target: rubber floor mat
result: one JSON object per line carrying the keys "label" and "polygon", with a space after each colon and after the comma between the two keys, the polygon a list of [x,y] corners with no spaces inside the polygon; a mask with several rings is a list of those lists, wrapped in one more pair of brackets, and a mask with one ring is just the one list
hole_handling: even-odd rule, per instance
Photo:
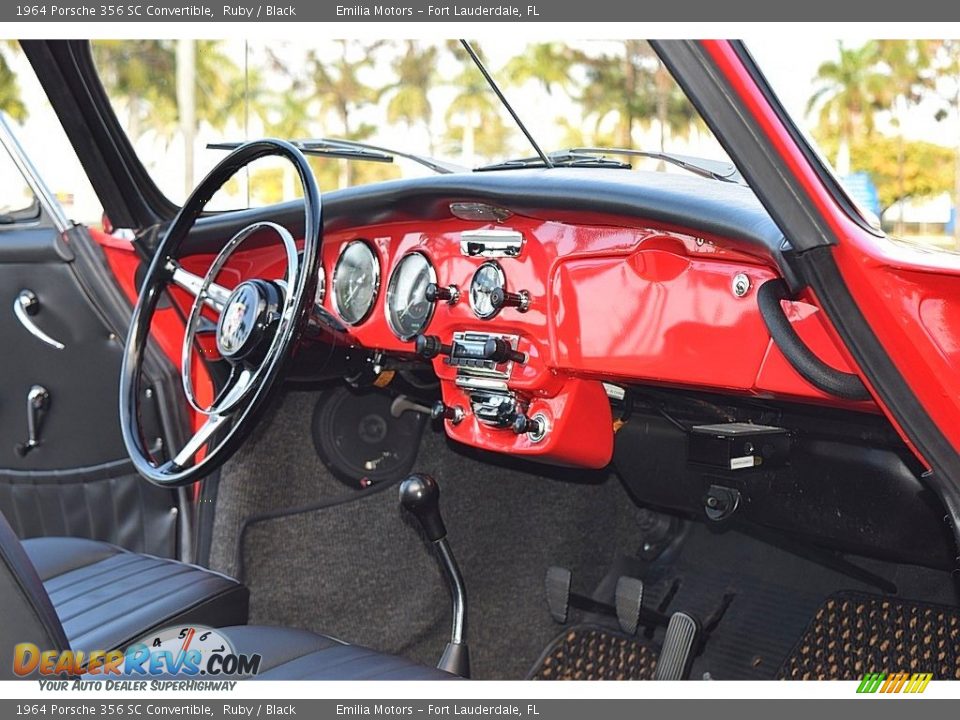
{"label": "rubber floor mat", "polygon": [[550,643],[529,674],[529,679],[538,680],[647,680],[652,679],[659,651],[657,647],[640,639],[598,626],[576,626],[565,630]]}
{"label": "rubber floor mat", "polygon": [[858,680],[866,673],[917,672],[932,673],[935,679],[960,679],[960,608],[905,600],[893,597],[850,592],[844,592],[830,596],[819,609],[799,641],[780,669],[779,677],[784,679],[815,680],[833,679]]}

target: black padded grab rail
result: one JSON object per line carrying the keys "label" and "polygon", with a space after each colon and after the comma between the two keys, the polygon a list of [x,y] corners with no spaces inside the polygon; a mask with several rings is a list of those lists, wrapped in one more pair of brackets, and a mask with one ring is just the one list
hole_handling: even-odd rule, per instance
{"label": "black padded grab rail", "polygon": [[784,281],[773,278],[759,287],[757,294],[758,307],[763,320],[772,338],[793,368],[809,382],[823,392],[848,400],[870,400],[871,395],[857,375],[840,371],[827,365],[811,351],[798,335],[784,312],[780,301],[790,298]]}

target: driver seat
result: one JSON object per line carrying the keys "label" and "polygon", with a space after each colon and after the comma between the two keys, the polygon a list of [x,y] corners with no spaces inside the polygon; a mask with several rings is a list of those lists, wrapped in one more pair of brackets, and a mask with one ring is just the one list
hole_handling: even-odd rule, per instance
{"label": "driver seat", "polygon": [[14,647],[21,643],[33,643],[41,651],[85,651],[122,649],[147,633],[174,624],[199,624],[217,627],[238,653],[261,654],[260,673],[254,679],[288,680],[297,679],[332,680],[364,679],[385,680],[420,680],[453,679],[450,674],[397,657],[354,646],[320,635],[292,628],[245,626],[249,591],[234,579],[193,565],[127,551],[107,543],[75,538],[36,538],[21,542],[0,512],[0,650],[0,680],[18,679],[13,670]]}

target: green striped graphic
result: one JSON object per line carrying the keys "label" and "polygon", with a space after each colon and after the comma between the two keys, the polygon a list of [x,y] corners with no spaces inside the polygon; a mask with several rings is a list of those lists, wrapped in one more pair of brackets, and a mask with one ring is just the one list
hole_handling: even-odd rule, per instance
{"label": "green striped graphic", "polygon": [[863,677],[856,693],[876,693],[883,682],[887,678],[887,673],[866,673]]}

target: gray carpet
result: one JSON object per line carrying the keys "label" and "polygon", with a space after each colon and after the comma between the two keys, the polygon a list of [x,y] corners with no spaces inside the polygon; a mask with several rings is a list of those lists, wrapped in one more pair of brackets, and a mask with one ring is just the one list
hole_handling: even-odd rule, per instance
{"label": "gray carpet", "polygon": [[[245,447],[222,470],[211,554],[211,567],[235,575],[240,569],[251,590],[251,622],[302,627],[432,664],[439,657],[449,633],[449,599],[431,550],[398,506],[395,485],[377,492],[351,490],[334,479],[317,458],[308,429],[317,394],[290,391]],[[548,565],[562,565],[573,570],[575,589],[594,588],[621,550],[635,551],[637,532],[634,506],[616,479],[565,472],[563,480],[484,462],[465,453],[428,426],[415,469],[434,474],[441,486],[441,502],[452,546],[462,568],[469,600],[468,633],[475,678],[522,679],[558,629],[547,612],[543,598],[543,578]],[[323,502],[337,503],[329,507],[251,523],[241,539],[240,528],[248,517]]]}

